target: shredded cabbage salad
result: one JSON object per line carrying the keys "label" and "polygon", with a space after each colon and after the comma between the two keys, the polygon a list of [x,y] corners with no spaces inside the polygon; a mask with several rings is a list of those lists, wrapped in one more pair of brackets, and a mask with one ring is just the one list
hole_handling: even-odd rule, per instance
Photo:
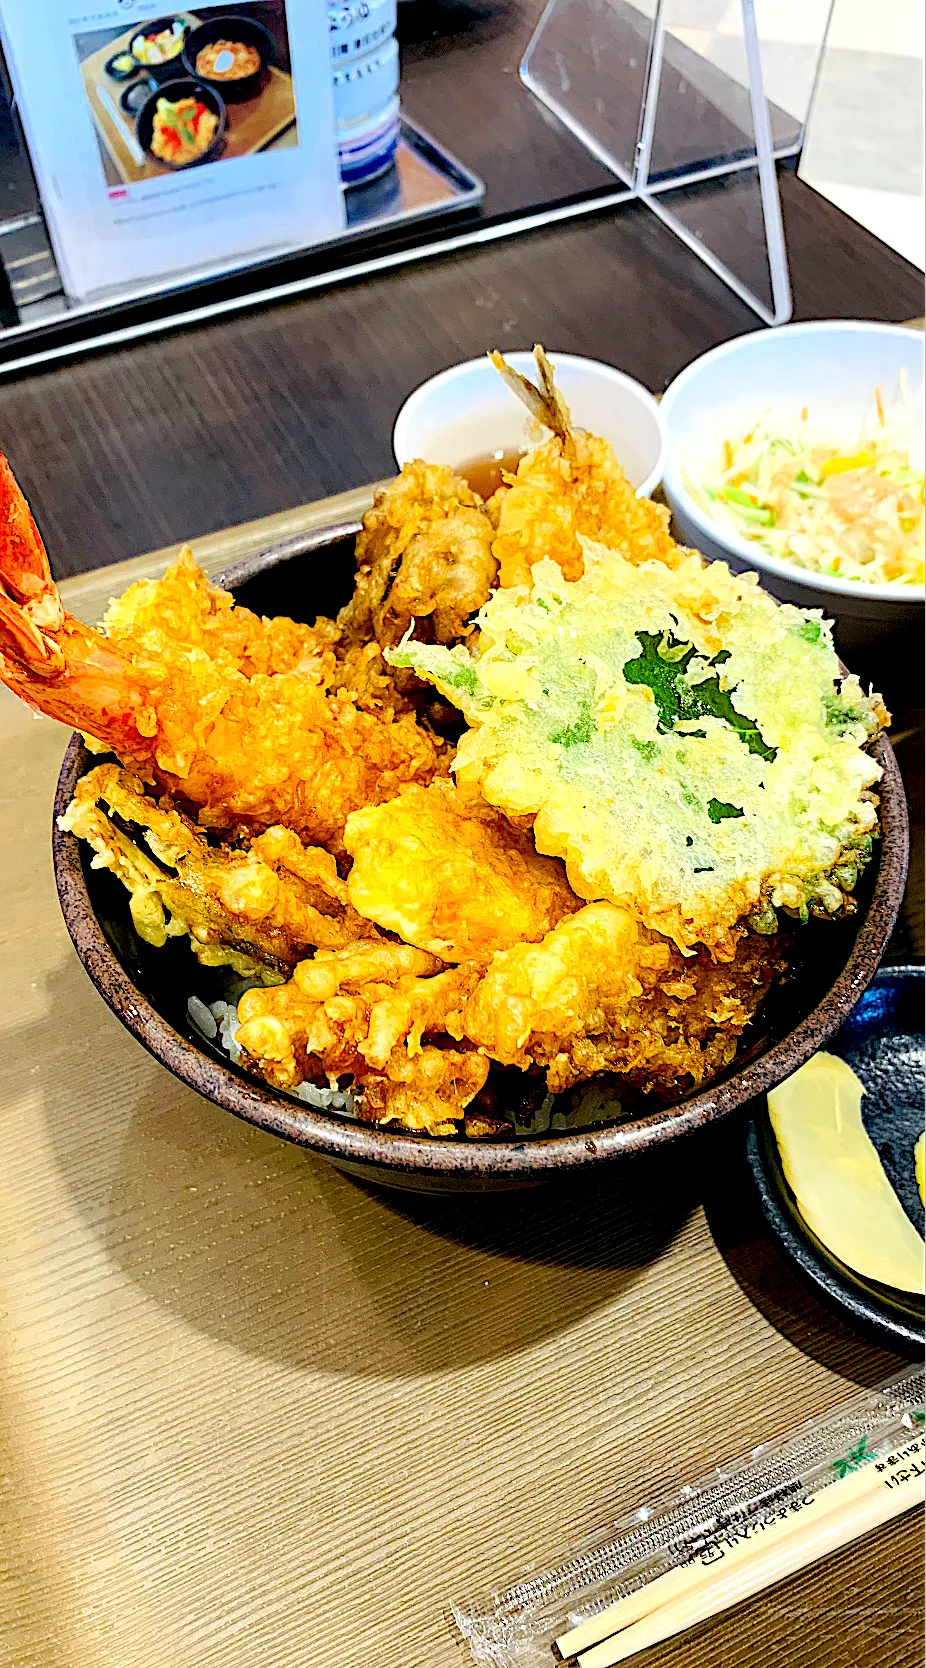
{"label": "shredded cabbage salad", "polygon": [[924,585],[924,474],[911,465],[910,447],[900,444],[896,423],[889,424],[879,390],[875,393],[876,418],[855,444],[838,447],[812,430],[806,407],[796,424],[775,424],[768,415],[755,423],[740,439],[724,439],[719,468],[710,479],[687,482],[695,499],[714,518],[771,555],[817,574],[868,584]]}

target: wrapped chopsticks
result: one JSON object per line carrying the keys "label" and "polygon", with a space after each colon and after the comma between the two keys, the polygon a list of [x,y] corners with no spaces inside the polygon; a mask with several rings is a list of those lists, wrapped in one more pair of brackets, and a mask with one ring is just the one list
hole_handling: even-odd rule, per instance
{"label": "wrapped chopsticks", "polygon": [[740,1602],[924,1501],[924,1441],[917,1435],[907,1447],[815,1492],[800,1504],[800,1511],[758,1520],[745,1537],[710,1548],[696,1560],[661,1577],[557,1639],[556,1653],[563,1661],[575,1659],[578,1668],[614,1668],[638,1652]]}
{"label": "wrapped chopsticks", "polygon": [[533,1573],[485,1599],[453,1606],[453,1613],[477,1663],[499,1668],[552,1668],[565,1661],[573,1668],[613,1668],[649,1647],[747,1598],[923,1501],[926,1460],[923,1441],[924,1373],[919,1366],[730,1463],[674,1495],[647,1505],[551,1566]]}

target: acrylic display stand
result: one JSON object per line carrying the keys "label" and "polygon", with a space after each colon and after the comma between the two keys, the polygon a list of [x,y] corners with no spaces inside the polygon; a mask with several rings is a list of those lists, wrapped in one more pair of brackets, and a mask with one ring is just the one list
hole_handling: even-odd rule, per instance
{"label": "acrylic display stand", "polygon": [[[799,47],[773,41],[775,7],[752,0],[732,0],[722,13],[723,30],[718,31],[716,0],[549,0],[520,66],[523,83],[627,186],[627,197],[641,200],[770,325],[788,321],[792,302],[775,162],[800,153],[833,0],[802,0]],[[777,92],[771,105],[766,91],[766,65]]]}

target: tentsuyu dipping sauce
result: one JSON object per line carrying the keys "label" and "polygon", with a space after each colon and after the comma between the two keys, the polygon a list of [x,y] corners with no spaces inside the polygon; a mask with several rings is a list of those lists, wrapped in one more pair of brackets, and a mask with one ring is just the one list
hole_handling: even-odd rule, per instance
{"label": "tentsuyu dipping sauce", "polygon": [[497,451],[493,453],[477,457],[461,465],[458,470],[468,484],[483,500],[487,500],[500,487],[504,485],[503,474],[515,474],[524,452],[511,452]]}

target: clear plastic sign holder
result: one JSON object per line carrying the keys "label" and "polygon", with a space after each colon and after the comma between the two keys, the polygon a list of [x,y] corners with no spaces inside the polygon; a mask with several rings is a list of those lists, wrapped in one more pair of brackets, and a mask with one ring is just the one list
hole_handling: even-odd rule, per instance
{"label": "clear plastic sign holder", "polygon": [[[775,162],[800,153],[833,4],[828,0],[698,0],[549,0],[521,64],[522,80],[627,188],[627,198],[641,200],[768,324],[785,323],[792,314],[792,299]],[[767,77],[775,88],[775,101],[768,100]]]}

